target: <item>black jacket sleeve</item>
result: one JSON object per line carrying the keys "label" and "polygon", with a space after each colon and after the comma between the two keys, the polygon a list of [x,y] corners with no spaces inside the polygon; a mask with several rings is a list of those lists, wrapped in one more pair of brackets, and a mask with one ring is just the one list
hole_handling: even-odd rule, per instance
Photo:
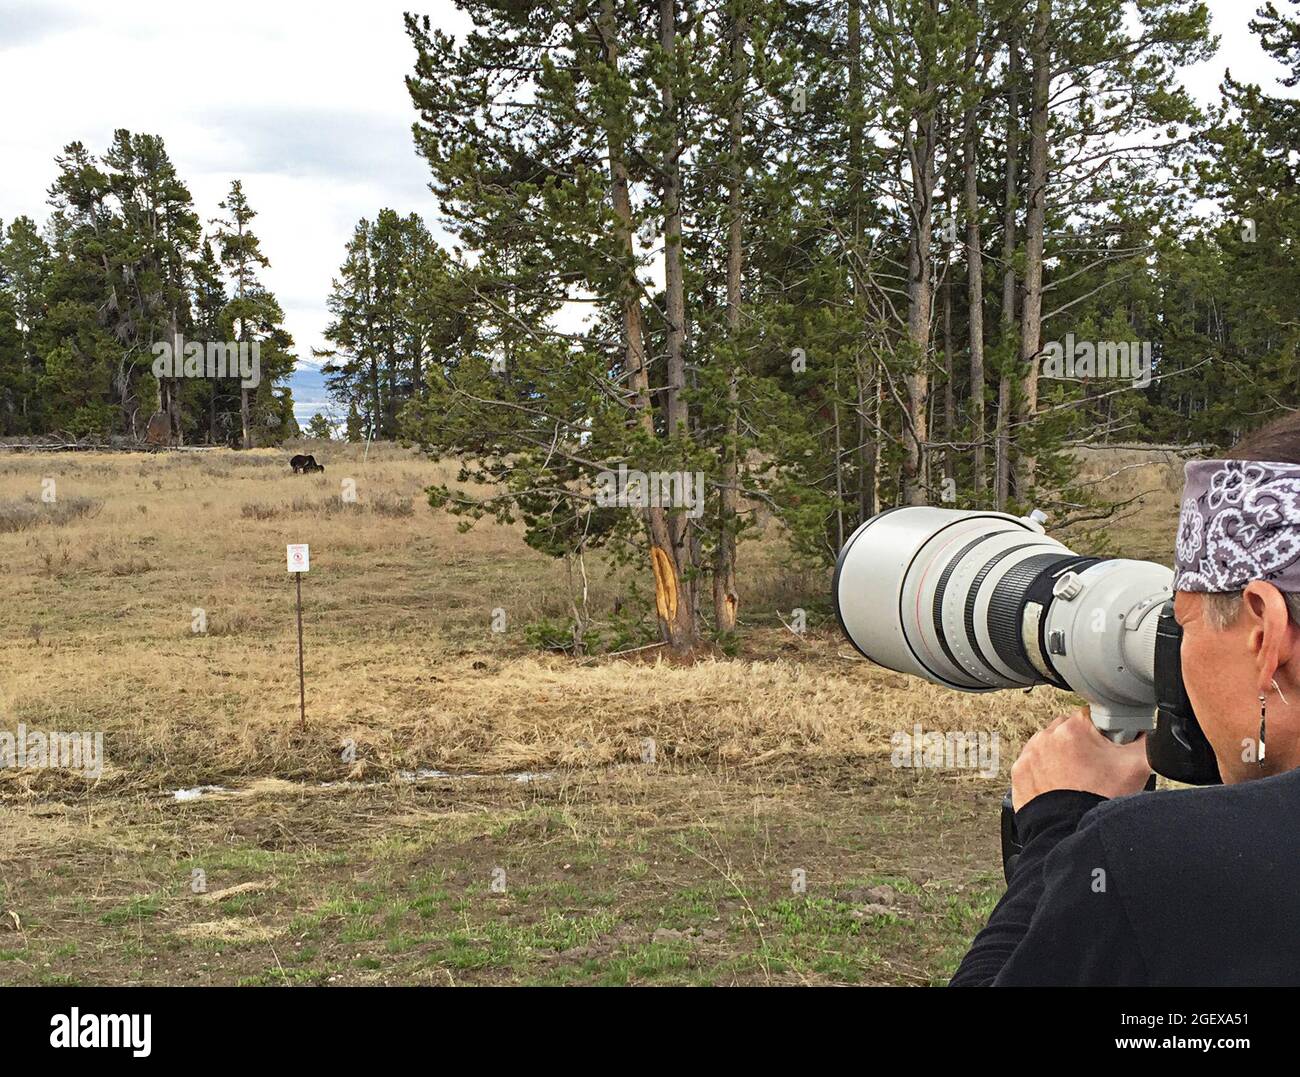
{"label": "black jacket sleeve", "polygon": [[1038,796],[1016,813],[1017,830],[1024,848],[1007,890],[951,980],[949,986],[1145,983],[1145,969],[1105,854],[1104,841],[1095,815],[1083,818],[1106,798],[1080,791],[1056,790]]}

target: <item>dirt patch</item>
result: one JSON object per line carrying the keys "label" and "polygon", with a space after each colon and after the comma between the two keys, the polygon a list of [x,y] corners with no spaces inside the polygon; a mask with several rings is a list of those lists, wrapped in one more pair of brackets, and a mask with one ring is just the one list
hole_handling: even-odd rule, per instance
{"label": "dirt patch", "polygon": [[176,937],[189,940],[230,942],[239,943],[265,941],[273,938],[276,933],[252,920],[232,919],[216,921],[203,921],[178,928],[175,932]]}

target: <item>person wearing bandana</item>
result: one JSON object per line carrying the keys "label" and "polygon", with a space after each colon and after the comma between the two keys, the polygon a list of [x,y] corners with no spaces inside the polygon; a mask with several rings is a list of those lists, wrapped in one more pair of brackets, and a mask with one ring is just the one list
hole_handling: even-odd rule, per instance
{"label": "person wearing bandana", "polygon": [[1028,741],[1012,770],[1012,801],[1023,850],[1006,892],[949,983],[953,985],[1155,985],[1228,986],[1300,984],[1300,414],[1289,415],[1246,439],[1227,459],[1188,462],[1175,551],[1174,612],[1182,628],[1181,663],[1186,691],[1218,764],[1223,785],[1141,792],[1150,775],[1143,738],[1118,746],[1096,730],[1085,707],[1052,722]]}

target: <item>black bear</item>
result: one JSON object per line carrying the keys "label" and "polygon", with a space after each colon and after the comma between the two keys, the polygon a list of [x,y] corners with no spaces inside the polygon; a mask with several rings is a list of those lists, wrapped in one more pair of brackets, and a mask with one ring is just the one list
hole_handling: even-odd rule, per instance
{"label": "black bear", "polygon": [[315,460],[314,456],[310,455],[303,455],[299,454],[292,457],[290,461],[291,470],[295,473],[324,472],[325,468]]}

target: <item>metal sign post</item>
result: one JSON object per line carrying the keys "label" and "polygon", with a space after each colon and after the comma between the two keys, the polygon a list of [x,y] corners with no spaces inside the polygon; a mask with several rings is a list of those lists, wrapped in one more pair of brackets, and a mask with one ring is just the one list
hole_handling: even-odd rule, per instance
{"label": "metal sign post", "polygon": [[288,544],[287,549],[288,572],[294,575],[296,580],[296,593],[300,699],[300,725],[305,728],[305,688],[301,585],[302,575],[310,570],[309,544]]}

